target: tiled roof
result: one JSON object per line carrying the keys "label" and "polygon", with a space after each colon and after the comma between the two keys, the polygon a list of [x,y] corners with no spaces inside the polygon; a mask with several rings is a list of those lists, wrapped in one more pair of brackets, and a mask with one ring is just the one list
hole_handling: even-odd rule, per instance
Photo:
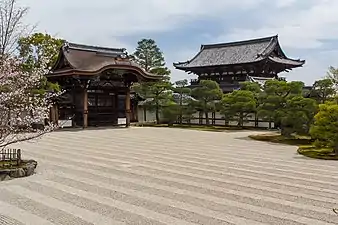
{"label": "tiled roof", "polygon": [[194,58],[186,62],[173,63],[177,69],[203,67],[240,64],[258,62],[267,59],[275,49],[279,54],[271,59],[271,60],[278,63],[289,64],[295,66],[300,66],[304,64],[304,61],[300,61],[288,59],[283,52],[280,47],[278,40],[278,36],[273,36],[262,38],[236,42],[216,44],[206,45],[202,45],[200,50]]}
{"label": "tiled roof", "polygon": [[68,47],[69,49],[78,50],[89,51],[103,53],[110,53],[121,54],[125,53],[125,50],[127,49],[121,48],[111,48],[105,47],[93,46],[80,44],[74,43],[68,43],[64,46],[67,48]]}
{"label": "tiled roof", "polygon": [[92,73],[97,73],[101,70],[107,68],[127,69],[132,69],[145,76],[151,78],[162,77],[157,75],[152,74],[145,71],[137,64],[128,59],[127,54],[123,48],[110,48],[93,46],[71,43],[65,43],[65,45],[61,48],[59,58],[60,60],[63,56],[72,69],[67,68],[63,69],[52,69],[54,75],[57,74],[62,74],[75,71],[75,72]]}
{"label": "tiled roof", "polygon": [[270,60],[277,63],[290,65],[293,66],[301,66],[306,62],[303,60],[296,60],[285,58],[287,59],[276,57],[268,57],[269,59]]}

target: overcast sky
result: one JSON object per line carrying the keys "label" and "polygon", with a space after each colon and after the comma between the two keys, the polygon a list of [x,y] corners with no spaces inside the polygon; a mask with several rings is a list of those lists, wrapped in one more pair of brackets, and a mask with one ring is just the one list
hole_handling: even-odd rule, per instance
{"label": "overcast sky", "polygon": [[168,66],[172,71],[172,80],[195,78],[194,76],[175,70],[172,66],[173,62],[190,60],[198,51],[201,44],[216,43],[263,37],[278,34],[281,45],[288,57],[306,59],[305,66],[284,74],[288,80],[301,80],[308,84],[325,76],[327,69],[330,65],[338,67],[338,0],[199,0],[56,0],[17,0],[23,4],[30,7],[30,11],[26,19],[28,23],[38,24],[37,30],[50,33],[71,42],[110,47],[127,47],[129,54],[134,51],[137,41],[143,38],[151,38],[155,40],[164,53]]}

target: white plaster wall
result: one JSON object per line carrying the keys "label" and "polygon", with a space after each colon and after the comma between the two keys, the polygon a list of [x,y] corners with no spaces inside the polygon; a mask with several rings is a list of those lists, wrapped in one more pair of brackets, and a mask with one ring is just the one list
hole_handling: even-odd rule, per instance
{"label": "white plaster wall", "polygon": [[[269,128],[269,122],[263,122],[259,121],[258,123],[258,127],[267,128]],[[274,127],[274,123],[272,121],[271,125],[272,129]]]}
{"label": "white plaster wall", "polygon": [[193,124],[199,124],[199,119],[191,119],[190,123]]}
{"label": "white plaster wall", "polygon": [[225,126],[226,125],[224,120],[215,120],[215,125]]}
{"label": "white plaster wall", "polygon": [[254,122],[249,121],[251,122],[245,122],[244,121],[243,126],[248,127],[255,127],[255,122],[253,121]]}
{"label": "white plaster wall", "polygon": [[[138,112],[138,122],[141,123],[147,123],[156,122],[156,116],[155,112],[152,112],[148,110],[147,109],[145,113],[145,111],[142,107],[138,107],[137,114]],[[146,117],[145,115],[146,112]]]}

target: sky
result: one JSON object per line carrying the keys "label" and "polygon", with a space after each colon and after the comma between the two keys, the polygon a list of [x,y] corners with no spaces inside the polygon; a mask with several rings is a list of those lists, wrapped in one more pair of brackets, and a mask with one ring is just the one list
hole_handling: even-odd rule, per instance
{"label": "sky", "polygon": [[138,41],[145,37],[154,39],[164,54],[168,66],[172,72],[172,80],[191,79],[196,77],[175,69],[171,63],[189,60],[199,51],[201,44],[219,43],[271,36],[278,34],[280,43],[287,56],[296,59],[305,59],[306,63],[303,68],[297,68],[290,72],[279,74],[290,80],[300,80],[310,86],[314,81],[325,77],[329,66],[338,67],[338,0],[207,0],[132,0],[126,1],[115,0],[18,0],[19,4],[30,7],[29,13],[25,18],[26,23],[35,24],[37,32],[46,32],[71,42],[108,47],[126,47],[129,53],[133,53]]}

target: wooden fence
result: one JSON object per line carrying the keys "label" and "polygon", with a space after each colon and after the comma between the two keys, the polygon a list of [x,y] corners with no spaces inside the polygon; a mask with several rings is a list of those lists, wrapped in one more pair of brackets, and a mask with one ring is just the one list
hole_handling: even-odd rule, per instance
{"label": "wooden fence", "polygon": [[0,167],[4,167],[20,165],[21,163],[21,150],[19,149],[4,149],[0,151]]}
{"label": "wooden fence", "polygon": [[[271,129],[275,128],[274,122],[265,120],[258,117],[253,113],[246,117],[246,119],[240,127],[253,128],[258,128]],[[213,112],[208,114],[209,125],[217,126],[221,126],[238,127],[238,121],[234,120],[226,120],[224,116],[219,112]],[[146,108],[139,107],[137,113],[138,111],[138,122],[142,124],[143,123],[154,123],[156,120],[155,112],[144,109]],[[200,112],[195,112],[190,119],[183,119],[181,124],[190,125],[207,125],[206,120],[204,113]],[[160,115],[160,121],[166,121],[162,115]],[[179,119],[178,121],[173,122],[176,124],[180,123]]]}

